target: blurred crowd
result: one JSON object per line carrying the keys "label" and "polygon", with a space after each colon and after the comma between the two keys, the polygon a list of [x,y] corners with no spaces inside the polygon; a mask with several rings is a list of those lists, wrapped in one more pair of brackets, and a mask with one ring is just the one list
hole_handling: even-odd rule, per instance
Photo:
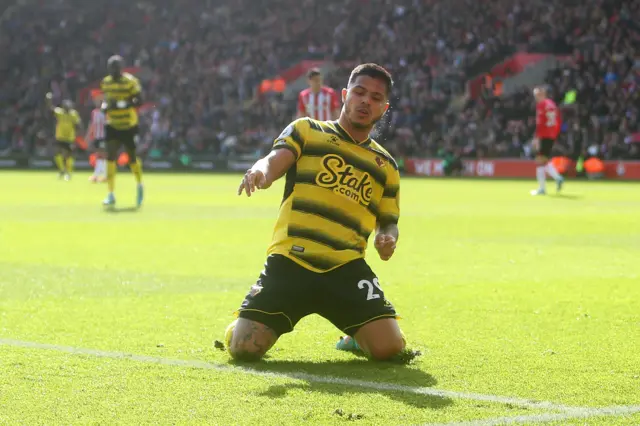
{"label": "blurred crowd", "polygon": [[[560,67],[549,72],[545,80],[551,96],[561,109],[563,120],[562,132],[555,153],[573,158],[596,156],[605,159],[640,159],[640,131],[638,120],[640,99],[640,3],[629,0],[611,1],[599,0],[576,3],[565,2],[561,7],[547,6],[544,13],[534,13],[536,25],[530,28],[527,23],[525,31],[535,30],[537,35],[532,38],[526,51],[552,53],[562,55],[570,53],[568,60]],[[425,114],[409,126],[404,126],[404,140],[396,133],[397,151],[410,155],[434,157],[454,154],[459,157],[530,157],[535,128],[534,101],[530,88],[525,88],[510,96],[495,96],[493,90],[484,90],[480,98],[468,101],[462,111],[443,115]],[[425,131],[424,126],[431,118],[432,126]]]}
{"label": "blurred crowd", "polygon": [[[20,0],[0,12],[0,68],[0,153],[17,152],[44,153],[52,140],[53,122],[44,107],[44,94],[51,90],[57,103],[66,97],[78,101],[82,90],[104,77],[106,60],[112,54],[121,54],[130,66],[142,67],[151,73],[145,79],[145,96],[156,105],[144,115],[141,147],[149,155],[161,156],[200,153],[220,155],[259,154],[295,115],[295,101],[285,102],[278,96],[260,96],[256,89],[261,81],[304,59],[332,60],[341,65],[326,77],[326,83],[338,90],[345,85],[353,63],[376,61],[391,70],[397,83],[390,112],[376,135],[397,155],[437,156],[449,151],[464,156],[527,156],[532,132],[533,102],[528,90],[504,100],[485,92],[480,99],[468,101],[461,111],[450,107],[451,101],[463,95],[466,81],[520,50],[573,55],[574,61],[548,75],[554,98],[561,104],[567,92],[576,90],[576,101],[562,108],[565,121],[560,147],[574,153],[597,150],[597,155],[633,157],[639,155],[631,135],[638,132],[639,4],[630,0],[395,0],[162,0],[131,2],[124,0]],[[81,103],[78,108],[86,120],[91,105]]]}

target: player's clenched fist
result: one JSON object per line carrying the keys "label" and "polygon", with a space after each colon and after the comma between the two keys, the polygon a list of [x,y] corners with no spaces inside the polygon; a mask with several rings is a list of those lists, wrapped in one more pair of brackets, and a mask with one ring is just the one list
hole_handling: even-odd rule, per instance
{"label": "player's clenched fist", "polygon": [[246,172],[238,189],[238,195],[241,195],[243,191],[250,197],[253,192],[257,189],[266,189],[266,178],[263,172],[259,170],[253,170],[251,169]]}
{"label": "player's clenched fist", "polygon": [[385,234],[377,234],[375,238],[374,245],[379,254],[380,258],[384,261],[389,260],[393,255],[396,248],[396,240],[393,236]]}

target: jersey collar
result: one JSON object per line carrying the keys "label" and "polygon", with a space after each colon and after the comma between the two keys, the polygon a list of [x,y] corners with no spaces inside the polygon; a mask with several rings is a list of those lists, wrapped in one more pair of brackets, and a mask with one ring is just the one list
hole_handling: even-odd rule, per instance
{"label": "jersey collar", "polygon": [[371,138],[369,137],[365,140],[361,142],[357,142],[338,122],[337,119],[336,121],[332,121],[337,130],[343,138],[344,139],[348,141],[357,145],[365,147],[370,145],[371,141]]}

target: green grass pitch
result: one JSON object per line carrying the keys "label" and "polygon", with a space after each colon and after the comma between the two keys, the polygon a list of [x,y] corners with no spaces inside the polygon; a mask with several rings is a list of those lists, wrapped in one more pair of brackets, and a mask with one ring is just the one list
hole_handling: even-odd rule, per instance
{"label": "green grass pitch", "polygon": [[640,425],[640,184],[568,181],[564,196],[531,197],[532,181],[426,180],[404,178],[402,182],[400,239],[395,257],[387,263],[378,260],[373,249],[367,255],[385,291],[402,316],[401,324],[411,346],[424,354],[409,366],[371,363],[333,349],[340,332],[318,316],[304,319],[293,333],[284,336],[263,362],[248,367],[232,365],[226,352],[215,349],[242,298],[262,268],[282,192],[282,182],[250,199],[234,195],[240,176],[146,174],[146,203],[140,211],[132,211],[135,186],[129,172],[117,175],[118,212],[105,212],[101,207],[106,185],[88,183],[86,174],[76,174],[71,182],[58,181],[55,173],[0,172],[0,424],[324,424],[486,424],[523,423]]}

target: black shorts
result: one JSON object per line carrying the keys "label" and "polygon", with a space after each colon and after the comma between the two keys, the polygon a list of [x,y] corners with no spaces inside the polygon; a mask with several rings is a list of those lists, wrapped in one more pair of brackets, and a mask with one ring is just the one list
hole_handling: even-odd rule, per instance
{"label": "black shorts", "polygon": [[56,141],[56,147],[63,151],[65,151],[70,154],[72,151],[73,147],[73,143],[71,142]]}
{"label": "black shorts", "polygon": [[282,255],[270,255],[256,284],[251,289],[239,309],[239,317],[259,322],[273,329],[279,335],[292,331],[299,320],[308,315],[316,313],[327,319],[346,334],[352,336],[366,323],[382,318],[397,318],[396,312],[392,304],[386,299],[375,274],[363,259],[357,259],[328,272],[318,273],[308,270]]}
{"label": "black shorts", "polygon": [[94,139],[93,145],[95,150],[106,150],[106,140],[104,139],[96,139],[95,141]]}
{"label": "black shorts", "polygon": [[138,133],[138,126],[135,126],[129,129],[116,129],[110,126],[106,126],[105,129],[106,140],[108,141],[108,149],[118,151],[123,146],[128,151],[135,152]]}
{"label": "black shorts", "polygon": [[542,156],[547,158],[551,158],[552,152],[553,147],[555,143],[555,139],[540,139],[539,147],[537,155]]}

